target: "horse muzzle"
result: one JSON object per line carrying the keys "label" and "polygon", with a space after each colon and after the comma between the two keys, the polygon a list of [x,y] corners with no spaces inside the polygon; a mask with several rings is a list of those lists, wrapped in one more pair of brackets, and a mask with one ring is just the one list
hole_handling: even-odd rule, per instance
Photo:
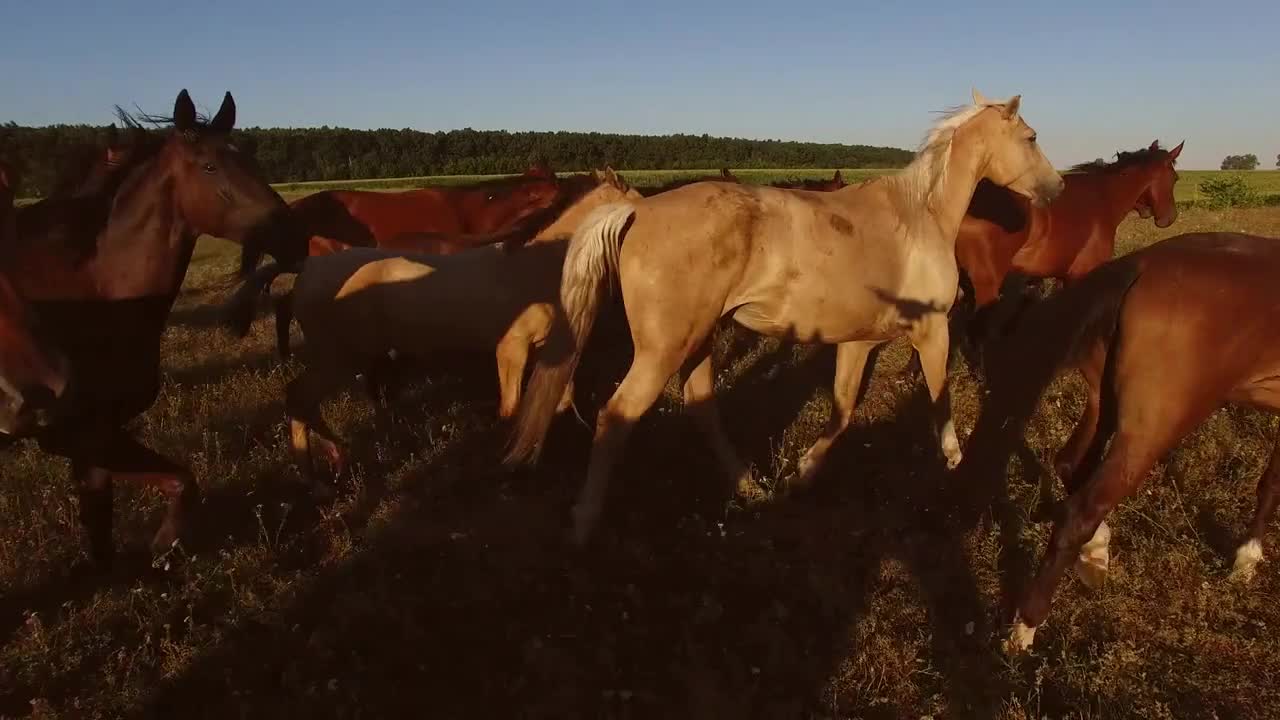
{"label": "horse muzzle", "polygon": [[1065,187],[1065,181],[1058,175],[1055,181],[1041,184],[1031,195],[1030,200],[1034,206],[1042,208],[1049,206],[1062,192]]}

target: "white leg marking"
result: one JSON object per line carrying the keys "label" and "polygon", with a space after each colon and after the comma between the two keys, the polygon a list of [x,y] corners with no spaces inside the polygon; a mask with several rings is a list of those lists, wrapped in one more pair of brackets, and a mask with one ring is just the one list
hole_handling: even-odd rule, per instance
{"label": "white leg marking", "polygon": [[1109,544],[1111,537],[1111,531],[1105,521],[1100,524],[1090,541],[1083,546],[1076,564],[1076,572],[1081,581],[1090,589],[1098,589],[1104,582],[1108,574],[1110,557],[1109,552]]}
{"label": "white leg marking", "polygon": [[1004,643],[1005,654],[1014,655],[1029,650],[1033,643],[1037,628],[1028,626],[1017,616]]}
{"label": "white leg marking", "polygon": [[1244,583],[1251,581],[1256,573],[1256,566],[1263,558],[1263,551],[1261,543],[1256,539],[1251,539],[1237,549],[1234,565],[1230,579]]}
{"label": "white leg marking", "polygon": [[953,421],[949,418],[943,426],[941,434],[941,449],[947,461],[947,469],[955,469],[960,463],[962,459],[962,454]]}

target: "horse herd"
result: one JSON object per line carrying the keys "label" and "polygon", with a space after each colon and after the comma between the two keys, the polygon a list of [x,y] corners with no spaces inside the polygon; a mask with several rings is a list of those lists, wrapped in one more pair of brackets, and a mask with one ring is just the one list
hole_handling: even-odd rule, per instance
{"label": "horse herd", "polygon": [[[1068,492],[1037,575],[1018,600],[1005,648],[1029,648],[1064,572],[1073,562],[1087,584],[1102,581],[1109,566],[1107,514],[1181,438],[1225,402],[1280,410],[1280,345],[1271,333],[1280,298],[1280,242],[1236,233],[1186,234],[1113,260],[1116,228],[1131,210],[1165,228],[1175,221],[1176,148],[1149,147],[1059,174],[1044,156],[1020,111],[1020,96],[998,102],[981,97],[938,120],[905,170],[850,186],[841,177],[782,188],[741,184],[728,170],[643,193],[610,170],[558,176],[540,163],[522,175],[469,185],[389,193],[328,190],[287,205],[230,139],[237,109],[229,92],[213,119],[200,120],[185,89],[178,95],[167,133],[145,132],[127,115],[132,132],[87,156],[39,203],[14,209],[12,168],[0,167],[0,233],[0,431],[8,438],[34,437],[45,452],[68,458],[93,565],[111,565],[112,483],[130,478],[157,485],[168,502],[152,551],[164,555],[180,540],[199,494],[189,469],[140,444],[126,425],[154,403],[160,386],[160,339],[200,234],[239,242],[241,287],[226,306],[229,325],[245,334],[260,298],[280,274],[298,276],[274,307],[280,352],[287,356],[290,324],[296,319],[305,338],[303,371],[285,389],[290,447],[299,472],[323,495],[347,462],[340,440],[324,423],[318,408],[330,393],[362,374],[375,396],[395,389],[398,362],[458,349],[496,352],[501,417],[513,423],[507,465],[536,461],[554,417],[574,404],[573,376],[601,309],[617,288],[635,349],[631,366],[598,417],[584,485],[573,509],[572,541],[585,544],[599,522],[610,477],[634,426],[674,375],[722,470],[747,493],[753,478],[724,433],[713,397],[712,331],[724,316],[763,335],[838,346],[831,418],[789,482],[802,487],[813,479],[852,419],[870,353],[883,343],[906,336],[918,355],[942,460],[962,478],[1000,477],[1046,385],[1062,369],[1079,368],[1088,385],[1087,407],[1054,465]],[[963,337],[980,343],[987,393],[963,458],[949,409],[948,365]],[[1279,445],[1259,485],[1255,519],[1236,555],[1233,576],[1248,581],[1262,558],[1262,534],[1280,498]],[[1064,281],[1064,289],[1037,303],[1004,303],[1000,287],[1012,273]],[[973,303],[973,312],[952,312],[959,294]]]}

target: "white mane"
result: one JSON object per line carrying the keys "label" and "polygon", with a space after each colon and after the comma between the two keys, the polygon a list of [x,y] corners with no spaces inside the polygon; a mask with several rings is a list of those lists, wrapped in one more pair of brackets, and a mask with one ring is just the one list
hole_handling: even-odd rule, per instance
{"label": "white mane", "polygon": [[945,111],[943,117],[929,130],[919,148],[913,161],[893,178],[911,205],[925,204],[946,174],[953,139],[956,131],[983,110],[993,105],[964,105]]}

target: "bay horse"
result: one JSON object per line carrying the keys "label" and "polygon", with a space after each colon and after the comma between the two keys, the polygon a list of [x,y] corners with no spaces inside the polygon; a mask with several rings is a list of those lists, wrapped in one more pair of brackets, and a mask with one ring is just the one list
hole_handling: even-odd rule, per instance
{"label": "bay horse", "polygon": [[837,169],[831,179],[799,179],[776,181],[769,184],[773,187],[788,189],[799,189],[828,192],[838,190],[848,185],[842,175],[841,170]]}
{"label": "bay horse", "polygon": [[[1167,151],[1155,140],[1146,149],[1116,152],[1117,161],[1080,164],[1063,175],[1065,185],[1062,194],[1047,208],[1034,207],[1023,198],[988,181],[979,182],[956,239],[957,262],[968,282],[970,294],[953,312],[951,332],[952,354],[967,339],[980,351],[982,341],[1016,310],[1021,296],[1001,297],[1001,287],[1012,273],[1036,279],[1056,279],[1066,283],[1073,282],[1113,257],[1117,228],[1131,210],[1143,218],[1153,218],[1157,228],[1168,228],[1178,217],[1173,189],[1179,177],[1174,165],[1185,143]],[[919,358],[913,356],[903,373],[915,376],[919,371]]]}
{"label": "bay horse", "polygon": [[[17,435],[48,423],[50,410],[62,396],[68,382],[65,358],[53,348],[36,338],[33,332],[33,316],[27,304],[17,293],[7,275],[0,271],[0,435]],[[16,240],[13,202],[18,180],[16,172],[7,164],[0,162],[0,270],[4,267],[5,256]]]}
{"label": "bay horse", "polygon": [[557,200],[560,190],[556,176],[539,163],[520,176],[493,179],[467,185],[430,187],[398,192],[385,192],[350,190],[327,190],[300,198],[290,205],[301,232],[323,244],[333,242],[352,247],[381,247],[402,234],[424,233],[483,234],[504,231],[533,211],[549,207]]}
{"label": "bay horse", "polygon": [[14,244],[3,273],[39,316],[42,333],[68,358],[73,382],[50,425],[32,433],[45,452],[70,459],[72,477],[80,495],[80,517],[88,536],[91,562],[96,569],[108,569],[115,554],[111,539],[113,481],[130,477],[156,485],[167,499],[165,516],[151,543],[153,553],[167,554],[183,534],[199,489],[188,468],[142,445],[125,426],[153,404],[159,392],[161,337],[199,236],[207,234],[240,242],[254,263],[263,251],[288,262],[300,258],[302,245],[289,235],[288,206],[263,179],[255,164],[229,141],[237,109],[229,92],[211,121],[201,122],[186,89],[177,95],[169,132],[149,135],[99,193],[93,197],[51,198],[24,209],[53,223],[44,227],[28,223]]}
{"label": "bay horse", "polygon": [[705,175],[673,180],[660,186],[637,188],[638,192],[644,197],[650,197],[667,192],[674,189],[701,182],[725,182],[739,184],[740,180],[727,168],[722,168],[719,175]]}
{"label": "bay horse", "polygon": [[[519,406],[523,376],[528,357],[544,344],[556,319],[568,237],[598,207],[641,197],[608,167],[602,172],[573,179],[581,187],[588,180],[590,188],[576,193],[578,199],[516,254],[497,247],[482,247],[447,256],[393,253],[379,248],[354,248],[338,254],[308,257],[301,265],[293,290],[295,313],[306,339],[304,371],[285,390],[294,460],[307,482],[324,494],[330,491],[312,476],[311,433],[339,474],[346,461],[336,436],[321,418],[320,405],[328,395],[362,372],[373,386],[374,375],[390,355],[422,361],[448,351],[495,350],[500,394],[499,417],[511,418]],[[238,331],[253,317],[253,303],[275,276],[290,269],[278,264],[265,266],[229,301],[229,316],[238,319]],[[572,400],[572,386],[564,387],[557,411],[568,409]]]}
{"label": "bay horse", "polygon": [[569,245],[561,288],[564,317],[554,325],[526,390],[506,460],[511,465],[536,459],[554,413],[573,374],[609,282],[618,280],[636,352],[630,370],[598,418],[586,481],[574,509],[573,542],[584,545],[599,518],[610,473],[635,423],[651,407],[673,374],[680,374],[686,405],[706,435],[720,464],[743,492],[750,486],[750,474],[728,442],[713,402],[712,330],[725,314],[755,332],[805,342],[838,345],[833,411],[826,430],[800,461],[799,483],[810,481],[851,419],[869,352],[884,342],[906,335],[921,354],[948,464],[958,463],[961,455],[950,416],[946,379],[948,344],[947,313],[957,294],[954,237],[977,182],[985,177],[1045,205],[1061,191],[1062,180],[1035,143],[1035,133],[1020,116],[1020,95],[1003,102],[986,101],[975,89],[972,104],[953,111],[933,127],[912,164],[896,174],[830,193],[701,182],[648,198],[599,208],[575,233]]}
{"label": "bay horse", "polygon": [[[1028,648],[1047,616],[1055,589],[1074,559],[1080,579],[1092,588],[1103,582],[1109,569],[1110,530],[1104,519],[1118,503],[1135,493],[1155,463],[1220,407],[1228,403],[1280,413],[1280,342],[1273,331],[1280,319],[1280,240],[1237,233],[1184,233],[1113,260],[1024,312],[1010,333],[987,350],[993,368],[986,402],[968,445],[963,471],[971,478],[1003,477],[1008,459],[1049,382],[1063,369],[1079,369],[1087,384],[1086,406],[1071,436],[1053,462],[1067,493],[1036,576],[1020,597],[1005,649],[1016,652]],[[1247,537],[1236,551],[1232,578],[1248,582],[1263,555],[1263,533],[1280,500],[1280,441],[1278,437],[1268,465],[1257,485],[1257,504]]]}

